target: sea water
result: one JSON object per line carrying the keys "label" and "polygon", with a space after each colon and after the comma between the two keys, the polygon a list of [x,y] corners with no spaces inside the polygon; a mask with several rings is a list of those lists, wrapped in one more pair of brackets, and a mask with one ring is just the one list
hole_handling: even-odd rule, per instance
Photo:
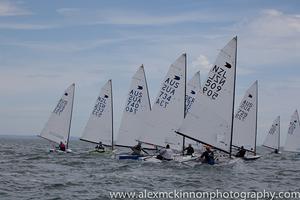
{"label": "sea water", "polygon": [[70,147],[74,153],[49,153],[48,151],[51,146],[47,141],[37,137],[8,137],[0,136],[0,200],[13,199],[50,199],[74,199],[110,199],[110,192],[139,192],[143,191],[154,192],[187,191],[185,192],[216,191],[259,192],[264,190],[269,191],[300,191],[300,155],[291,153],[273,154],[267,149],[259,148],[258,152],[263,157],[255,161],[239,161],[232,165],[219,167],[206,165],[190,166],[173,162],[153,163],[144,163],[140,161],[128,160],[116,160],[110,156],[92,155],[86,152],[94,146],[78,140],[71,140]]}

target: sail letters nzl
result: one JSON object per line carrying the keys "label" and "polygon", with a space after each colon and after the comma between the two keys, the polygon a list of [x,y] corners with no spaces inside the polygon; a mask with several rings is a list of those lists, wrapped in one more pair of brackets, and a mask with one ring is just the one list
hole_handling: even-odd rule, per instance
{"label": "sail letters nzl", "polygon": [[105,94],[104,98],[99,96],[97,99],[97,101],[92,112],[93,115],[99,118],[100,118],[104,111],[106,106],[106,98],[108,98],[107,94],[106,96]]}
{"label": "sail letters nzl", "polygon": [[170,102],[172,98],[175,94],[176,89],[178,88],[180,84],[179,79],[180,81],[180,77],[175,75],[174,78],[168,78],[165,80],[161,89],[158,97],[155,103],[164,108],[166,108]]}
{"label": "sail letters nzl", "polygon": [[214,100],[217,99],[222,88],[226,82],[227,78],[226,73],[227,73],[226,69],[231,69],[231,63],[230,65],[227,61],[224,66],[225,67],[220,67],[216,65],[210,71],[210,73],[208,79],[207,79],[204,87],[203,88],[203,93],[207,95],[209,97]]}

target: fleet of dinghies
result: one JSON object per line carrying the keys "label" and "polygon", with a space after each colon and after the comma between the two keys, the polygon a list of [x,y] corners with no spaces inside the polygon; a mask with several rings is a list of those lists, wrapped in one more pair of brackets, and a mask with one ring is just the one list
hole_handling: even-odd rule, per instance
{"label": "fleet of dinghies", "polygon": [[[215,61],[208,74],[207,78],[201,88],[200,79],[200,72],[196,73],[187,84],[187,54],[180,55],[170,67],[161,84],[160,89],[152,106],[150,100],[144,66],[140,66],[132,78],[125,104],[117,137],[114,136],[112,80],[110,80],[103,86],[97,98],[80,140],[91,143],[97,144],[97,148],[90,151],[102,154],[114,154],[117,159],[129,159],[158,162],[157,155],[166,145],[171,147],[176,153],[172,159],[184,163],[201,163],[197,153],[187,156],[183,153],[187,144],[197,145],[201,144],[208,149],[212,148],[217,153],[213,156],[215,160],[214,164],[228,164],[236,162],[239,158],[235,157],[235,153],[242,150],[248,152],[241,157],[246,160],[254,160],[260,158],[256,153],[258,98],[258,81],[254,82],[245,93],[235,113],[235,102],[237,49],[237,37],[235,37],[221,49]],[[55,148],[49,150],[53,152],[72,152],[68,147],[74,98],[75,84],[71,84],[64,92],[39,136],[48,140],[52,143],[66,146],[66,151]],[[300,152],[300,124],[297,109],[291,118],[284,151]],[[262,146],[273,149],[278,154],[280,149],[280,117],[278,116],[273,123]],[[132,154],[133,147],[138,144],[149,151],[138,155]],[[115,148],[126,148],[125,153],[116,152]]]}

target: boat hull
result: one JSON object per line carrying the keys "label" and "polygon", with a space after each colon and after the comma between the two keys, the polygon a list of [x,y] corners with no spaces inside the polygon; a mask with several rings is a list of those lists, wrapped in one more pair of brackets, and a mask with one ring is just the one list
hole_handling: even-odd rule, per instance
{"label": "boat hull", "polygon": [[244,157],[242,158],[247,161],[256,160],[260,158],[262,156],[260,155],[247,155]]}

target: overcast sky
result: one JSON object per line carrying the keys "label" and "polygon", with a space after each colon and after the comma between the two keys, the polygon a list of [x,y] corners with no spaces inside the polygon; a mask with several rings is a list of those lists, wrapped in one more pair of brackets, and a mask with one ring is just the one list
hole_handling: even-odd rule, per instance
{"label": "overcast sky", "polygon": [[44,1],[36,0],[16,1],[0,0],[0,9],[0,134],[35,135],[40,132],[65,88],[75,81],[76,85],[74,111],[71,135],[80,137],[100,89],[108,79],[113,79],[115,128],[117,132],[125,101],[126,95],[132,76],[141,64],[144,64],[152,102],[157,95],[160,83],[172,62],[182,53],[186,52],[188,56],[188,75],[189,79],[196,71],[201,70],[201,78],[204,80],[220,49],[237,34],[238,37],[237,82],[237,94],[236,99],[238,104],[245,91],[255,80],[259,80],[259,109],[258,142],[262,141],[276,116],[281,115],[281,130],[284,140],[291,114],[300,106],[300,4],[298,0],[264,0],[227,0],[222,1],[202,0],[160,0],[143,1],[127,0],[111,1],[91,0],[87,1],[71,0],[62,1],[58,0]]}

